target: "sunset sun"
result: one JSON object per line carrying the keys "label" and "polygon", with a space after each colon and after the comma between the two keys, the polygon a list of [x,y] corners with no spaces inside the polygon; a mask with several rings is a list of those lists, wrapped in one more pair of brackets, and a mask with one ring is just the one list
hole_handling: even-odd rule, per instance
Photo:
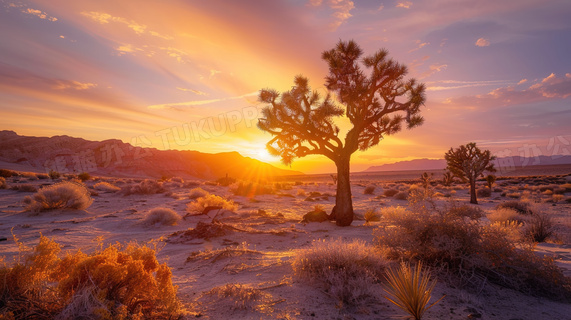
{"label": "sunset sun", "polygon": [[257,159],[261,161],[266,162],[274,160],[276,158],[269,154],[269,153],[265,147],[261,147],[263,148],[258,149],[256,156]]}

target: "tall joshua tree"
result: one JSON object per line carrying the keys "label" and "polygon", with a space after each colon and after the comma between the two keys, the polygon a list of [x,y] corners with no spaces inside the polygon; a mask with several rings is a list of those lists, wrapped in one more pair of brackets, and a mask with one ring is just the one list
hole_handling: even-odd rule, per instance
{"label": "tall joshua tree", "polygon": [[476,180],[479,176],[483,176],[484,171],[495,172],[493,161],[496,156],[492,156],[489,150],[481,151],[476,145],[476,143],[469,143],[456,149],[451,148],[445,155],[445,158],[447,162],[447,169],[464,182],[469,182],[470,188],[470,203],[477,204],[476,189]]}
{"label": "tall joshua tree", "polygon": [[[424,122],[420,114],[420,108],[425,102],[425,86],[414,79],[404,80],[408,68],[388,58],[387,50],[381,50],[362,59],[363,51],[354,41],[340,41],[333,49],[323,52],[322,59],[328,63],[329,71],[325,85],[330,92],[324,98],[317,91],[311,91],[307,77],[295,76],[293,89],[283,93],[270,89],[261,89],[258,100],[268,104],[262,111],[262,116],[259,120],[258,127],[274,136],[267,144],[267,148],[271,154],[281,156],[283,164],[291,164],[293,159],[317,154],[326,156],[336,164],[338,181],[337,182],[336,203],[332,215],[338,226],[349,226],[353,219],[353,212],[350,183],[350,160],[353,153],[358,150],[364,151],[376,145],[387,135],[395,134],[400,131],[404,122],[409,129],[420,125]],[[340,128],[332,120],[344,115],[349,119],[352,125],[344,138],[339,137]],[[337,101],[344,106],[339,108],[332,100],[331,93],[337,94]]]}

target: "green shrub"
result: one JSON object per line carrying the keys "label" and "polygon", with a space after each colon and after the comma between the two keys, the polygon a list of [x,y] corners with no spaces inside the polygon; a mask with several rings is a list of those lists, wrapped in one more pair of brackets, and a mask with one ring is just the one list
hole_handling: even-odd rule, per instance
{"label": "green shrub", "polygon": [[49,210],[58,209],[73,209],[82,210],[86,209],[91,205],[93,201],[88,190],[83,184],[74,182],[65,181],[49,186],[41,188],[37,193],[30,197],[26,197],[25,201],[28,205],[27,210],[36,213]]}

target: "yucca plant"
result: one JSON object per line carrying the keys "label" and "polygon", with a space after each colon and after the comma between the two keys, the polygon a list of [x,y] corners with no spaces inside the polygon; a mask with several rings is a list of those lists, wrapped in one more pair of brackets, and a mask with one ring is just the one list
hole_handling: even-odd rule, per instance
{"label": "yucca plant", "polygon": [[419,261],[417,265],[414,269],[407,263],[402,263],[399,270],[395,271],[391,269],[387,269],[386,280],[389,282],[385,289],[389,296],[383,296],[388,300],[414,317],[415,320],[420,320],[425,312],[441,300],[444,296],[439,299],[430,305],[428,305],[431,298],[432,291],[436,284],[436,280],[432,281],[429,271],[422,271],[422,262]]}

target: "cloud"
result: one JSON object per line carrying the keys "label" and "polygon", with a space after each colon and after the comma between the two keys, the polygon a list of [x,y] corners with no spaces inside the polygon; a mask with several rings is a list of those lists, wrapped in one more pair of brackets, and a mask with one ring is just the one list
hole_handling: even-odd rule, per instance
{"label": "cloud", "polygon": [[522,104],[527,104],[540,101],[559,100],[571,97],[571,77],[558,77],[552,73],[541,81],[532,85],[526,89],[520,90],[516,90],[514,86],[501,87],[491,91],[487,94],[483,95],[470,96],[466,96],[458,98],[450,99],[450,104],[458,106],[478,106],[486,108],[491,108],[501,106],[506,106]]}
{"label": "cloud", "polygon": [[150,109],[154,109],[158,110],[165,109],[176,109],[176,107],[191,107],[205,105],[220,102],[245,98],[257,95],[260,93],[258,91],[254,92],[238,96],[232,97],[215,99],[203,100],[191,101],[175,103],[160,104],[156,105],[151,105],[146,108]]}
{"label": "cloud", "polygon": [[483,38],[479,38],[476,42],[475,45],[479,47],[486,47],[490,45],[490,41],[487,39]]}
{"label": "cloud", "polygon": [[429,66],[429,70],[420,75],[419,78],[425,78],[431,75],[441,71],[447,68],[449,66],[446,64],[433,64]]}
{"label": "cloud", "polygon": [[207,95],[207,93],[197,90],[185,88],[180,87],[176,87],[176,89],[181,90],[179,91],[189,92],[199,95]]}
{"label": "cloud", "polygon": [[84,90],[96,87],[97,85],[98,84],[90,83],[84,83],[77,81],[60,80],[56,80],[53,89],[60,90],[72,89],[73,90]]}
{"label": "cloud", "polygon": [[[510,82],[503,80],[481,81],[470,81],[448,80],[442,80],[440,81],[435,81],[427,82],[427,91],[438,91],[458,89],[465,88],[477,87],[486,86],[496,86],[499,84],[505,84]],[[449,104],[452,101],[448,101]]]}
{"label": "cloud", "polygon": [[107,13],[101,12],[91,11],[89,12],[81,12],[82,15],[87,17],[101,24],[107,24],[111,22],[120,23],[125,25],[132,30],[138,35],[147,34],[168,40],[174,39],[169,36],[165,36],[155,31],[147,31],[147,26],[136,22],[133,20],[129,20],[125,18],[113,16]]}
{"label": "cloud", "polygon": [[516,84],[519,85],[526,83],[528,80],[524,78],[524,79],[521,80]]}
{"label": "cloud", "polygon": [[412,6],[412,2],[408,1],[401,1],[397,3],[396,7],[399,8],[397,7],[408,9]]}
{"label": "cloud", "polygon": [[[348,19],[352,16],[350,12],[355,6],[353,1],[347,0],[328,0],[327,3],[328,7],[334,11],[331,15],[335,20],[330,24],[330,28],[334,31]],[[323,0],[309,0],[308,6],[318,7],[323,4]]]}
{"label": "cloud", "polygon": [[411,53],[420,49],[430,44],[429,42],[421,42],[420,40],[416,40],[416,44],[418,45],[417,47],[407,52],[410,53]]}
{"label": "cloud", "polygon": [[21,11],[24,13],[29,14],[40,18],[41,19],[47,20],[53,22],[57,21],[58,19],[52,16],[50,16],[45,12],[43,12],[40,10],[28,8]]}

